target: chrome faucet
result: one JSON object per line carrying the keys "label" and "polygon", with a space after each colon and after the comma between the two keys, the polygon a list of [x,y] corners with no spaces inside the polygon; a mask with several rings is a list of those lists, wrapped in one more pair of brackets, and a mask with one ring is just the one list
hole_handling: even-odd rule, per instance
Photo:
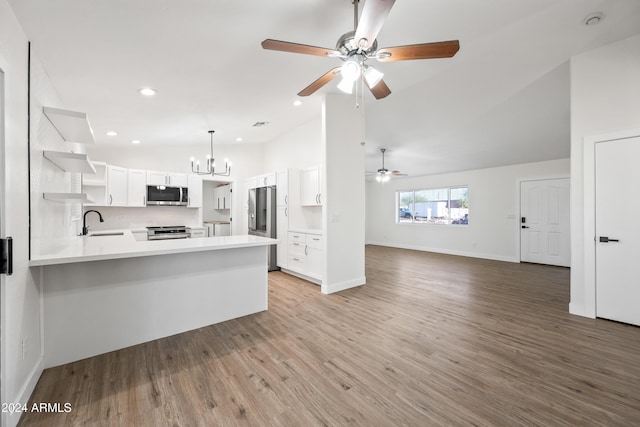
{"label": "chrome faucet", "polygon": [[88,210],[84,213],[83,217],[83,221],[82,234],[84,236],[88,234],[88,229],[89,229],[86,225],[86,218],[87,214],[91,212],[95,212],[99,216],[99,220],[100,222],[104,222],[102,215],[96,210]]}

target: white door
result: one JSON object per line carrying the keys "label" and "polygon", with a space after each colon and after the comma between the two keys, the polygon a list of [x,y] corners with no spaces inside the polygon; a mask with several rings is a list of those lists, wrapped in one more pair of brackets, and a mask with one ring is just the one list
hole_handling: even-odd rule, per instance
{"label": "white door", "polygon": [[640,170],[636,163],[640,156],[640,137],[621,140],[596,143],[596,233],[595,237],[596,253],[596,316],[640,326],[640,264],[637,259],[640,252],[640,228],[637,217],[640,210],[640,200],[636,194],[640,183]]}
{"label": "white door", "polygon": [[521,261],[569,267],[570,263],[570,234],[569,211],[569,178],[528,181],[521,182],[520,196],[521,200]]}
{"label": "white door", "polygon": [[[5,230],[4,220],[5,194],[4,179],[5,173],[5,149],[4,134],[5,136],[4,121],[5,114],[4,109],[4,72],[0,67],[0,176],[4,177],[0,185],[0,239],[5,237]],[[5,373],[5,368],[2,354],[5,350],[4,331],[5,326],[1,324],[1,320],[4,316],[3,296],[6,288],[5,278],[3,274],[0,274],[0,402],[6,402],[5,398],[4,383],[7,381],[4,379]],[[7,417],[6,413],[0,413],[0,425],[5,425]]]}

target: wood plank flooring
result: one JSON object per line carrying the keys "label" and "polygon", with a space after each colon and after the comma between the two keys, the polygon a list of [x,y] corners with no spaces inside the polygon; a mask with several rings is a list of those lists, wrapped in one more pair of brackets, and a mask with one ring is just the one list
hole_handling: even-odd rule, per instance
{"label": "wood plank flooring", "polygon": [[332,295],[322,295],[317,286],[280,272],[269,273],[269,311],[46,370],[30,402],[71,403],[70,413],[25,413],[20,426],[440,426],[640,426],[640,328],[613,322],[569,315],[569,269],[557,267],[491,261],[372,246],[366,247],[367,285]]}

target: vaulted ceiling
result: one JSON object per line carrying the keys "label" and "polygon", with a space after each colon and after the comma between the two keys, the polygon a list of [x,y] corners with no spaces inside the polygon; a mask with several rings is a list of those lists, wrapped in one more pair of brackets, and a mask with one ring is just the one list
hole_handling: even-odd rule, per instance
{"label": "vaulted ceiling", "polygon": [[[217,143],[262,143],[319,116],[323,93],[337,91],[334,81],[312,96],[303,98],[301,107],[291,106],[299,91],[341,61],[335,59],[262,50],[260,41],[270,38],[332,48],[341,34],[353,29],[353,8],[351,0],[180,0],[56,0],[8,0],[67,108],[88,112],[98,144],[125,145],[135,138],[149,145],[208,143],[208,129],[216,129]],[[380,164],[379,147],[387,147],[387,166],[412,176],[569,157],[569,59],[577,54],[640,33],[640,1],[630,0],[397,0],[378,37],[379,47],[457,39],[462,48],[454,58],[377,64],[393,94],[379,101],[367,93],[365,99],[367,170],[376,170]],[[592,12],[602,12],[606,18],[598,25],[586,26],[583,19]],[[159,92],[152,98],[141,97],[137,90],[148,85]],[[108,130],[116,130],[119,136],[107,137]],[[269,122],[268,126],[254,127],[255,122]]]}

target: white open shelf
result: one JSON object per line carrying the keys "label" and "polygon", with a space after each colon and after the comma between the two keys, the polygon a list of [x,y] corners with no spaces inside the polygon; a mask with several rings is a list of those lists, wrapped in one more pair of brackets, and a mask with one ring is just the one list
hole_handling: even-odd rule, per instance
{"label": "white open shelf", "polygon": [[107,166],[105,162],[91,161],[92,166],[94,169],[94,173],[88,174],[83,175],[83,186],[106,186],[106,176]]}
{"label": "white open shelf", "polygon": [[93,203],[93,201],[87,198],[87,193],[43,193],[43,199],[63,203]]}
{"label": "white open shelf", "polygon": [[43,156],[58,166],[63,170],[67,172],[76,172],[88,174],[95,174],[96,170],[86,154],[78,153],[64,152],[45,150],[43,152]]}
{"label": "white open shelf", "polygon": [[87,118],[86,113],[77,112],[50,107],[43,107],[44,113],[65,141],[87,144],[95,144],[93,132]]}

